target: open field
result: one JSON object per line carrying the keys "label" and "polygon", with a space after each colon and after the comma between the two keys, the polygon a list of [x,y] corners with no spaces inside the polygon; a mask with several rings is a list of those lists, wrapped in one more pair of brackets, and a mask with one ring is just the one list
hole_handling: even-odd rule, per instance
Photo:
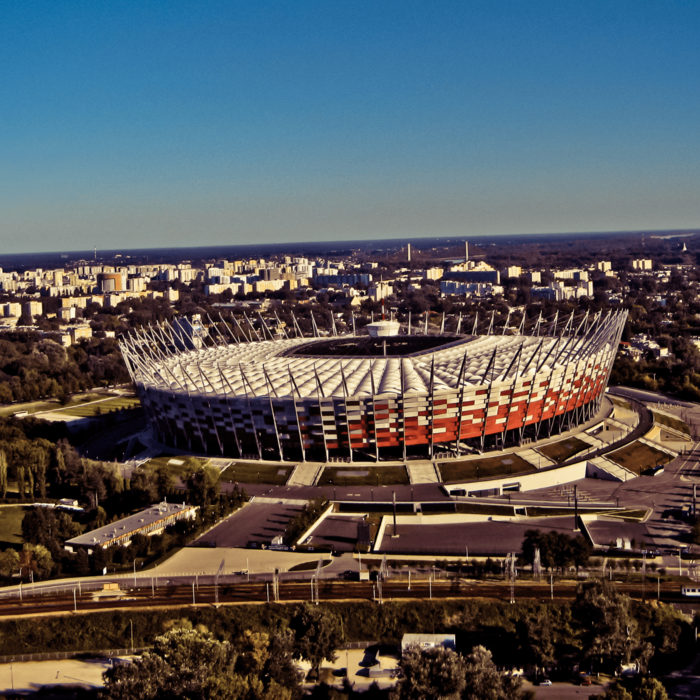
{"label": "open field", "polygon": [[49,401],[40,401],[27,403],[6,405],[0,409],[0,417],[9,417],[16,413],[26,411],[30,414],[33,414],[38,412],[61,408],[61,404],[56,400],[51,400]]}
{"label": "open field", "polygon": [[222,472],[220,477],[221,481],[232,483],[255,484],[259,483],[263,484],[280,485],[285,485],[293,469],[293,466],[287,466],[259,464],[233,463]]}
{"label": "open field", "polygon": [[682,420],[660,413],[652,411],[654,422],[660,425],[668,427],[672,429],[690,436],[690,428]]}
{"label": "open field", "polygon": [[22,544],[21,528],[22,522],[25,512],[24,506],[4,506],[0,508],[0,545],[6,544],[11,545]]}
{"label": "open field", "polygon": [[651,468],[668,463],[673,459],[670,455],[649,445],[636,441],[624,447],[611,453],[605,454],[606,458],[628,469],[638,475]]}
{"label": "open field", "polygon": [[135,397],[117,397],[83,405],[75,405],[77,406],[62,409],[60,412],[73,416],[80,417],[92,417],[120,410],[128,410],[140,407],[140,401]]}
{"label": "open field", "polygon": [[440,464],[439,469],[444,483],[485,479],[515,474],[530,473],[536,471],[534,466],[517,455],[512,453],[498,457],[475,459],[461,462]]}
{"label": "open field", "polygon": [[[182,478],[187,470],[186,462],[191,459],[195,462],[197,468],[201,467],[207,464],[208,460],[199,458],[190,458],[185,455],[180,456],[166,455],[162,455],[153,458],[147,462],[146,466],[150,468],[157,469],[160,467],[165,467],[171,475],[177,478]],[[183,462],[179,465],[177,462]]]}
{"label": "open field", "polygon": [[575,455],[589,448],[591,446],[576,437],[572,437],[567,439],[550,444],[537,449],[538,452],[561,465]]}
{"label": "open field", "polygon": [[[7,417],[19,412],[26,411],[30,414],[45,412],[65,412],[79,417],[97,415],[93,412],[84,413],[79,410],[86,404],[99,401],[99,404],[92,404],[95,406],[99,405],[108,406],[110,411],[120,407],[131,408],[140,405],[137,397],[122,397],[110,392],[102,392],[98,393],[93,391],[89,393],[76,395],[70,398],[68,402],[63,404],[57,399],[52,399],[7,405],[0,408],[0,417]],[[84,406],[86,411],[92,407]],[[79,411],[75,414],[74,410]]]}
{"label": "open field", "polygon": [[400,466],[373,467],[369,466],[360,469],[344,467],[325,467],[316,486],[360,486],[409,485],[409,479],[405,467]]}

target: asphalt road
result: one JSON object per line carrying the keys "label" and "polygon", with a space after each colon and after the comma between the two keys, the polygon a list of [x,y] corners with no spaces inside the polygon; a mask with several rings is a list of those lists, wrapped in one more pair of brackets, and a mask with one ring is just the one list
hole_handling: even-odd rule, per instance
{"label": "asphalt road", "polygon": [[617,395],[626,396],[633,399],[644,402],[651,402],[668,403],[682,406],[688,408],[697,408],[699,404],[680,400],[674,397],[670,397],[660,393],[620,386],[610,386],[610,393]]}

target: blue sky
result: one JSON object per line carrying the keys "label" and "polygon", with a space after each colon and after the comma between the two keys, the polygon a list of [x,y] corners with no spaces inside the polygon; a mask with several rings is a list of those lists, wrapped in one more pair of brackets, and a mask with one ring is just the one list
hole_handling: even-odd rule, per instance
{"label": "blue sky", "polygon": [[580,231],[686,228],[700,226],[700,1],[559,0],[361,1],[250,0],[246,2],[4,0],[0,5],[0,243],[4,252],[200,245]]}

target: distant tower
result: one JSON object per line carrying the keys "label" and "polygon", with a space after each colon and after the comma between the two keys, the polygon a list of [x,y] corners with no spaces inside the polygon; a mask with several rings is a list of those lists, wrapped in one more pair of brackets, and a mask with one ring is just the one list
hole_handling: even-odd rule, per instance
{"label": "distant tower", "polygon": [[468,247],[468,243],[469,242],[465,241],[465,263],[469,261],[469,254]]}
{"label": "distant tower", "polygon": [[407,260],[410,264],[411,260],[411,246],[410,242],[407,246]]}
{"label": "distant tower", "polygon": [[683,243],[682,252],[686,252],[687,250],[687,248],[685,242]]}
{"label": "distant tower", "polygon": [[94,249],[94,257],[96,261],[96,246]]}

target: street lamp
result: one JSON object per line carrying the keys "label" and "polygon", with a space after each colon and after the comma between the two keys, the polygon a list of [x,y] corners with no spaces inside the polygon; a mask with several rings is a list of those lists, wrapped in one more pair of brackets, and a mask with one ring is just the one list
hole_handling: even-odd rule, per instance
{"label": "street lamp", "polygon": [[131,647],[132,653],[134,649],[133,630],[133,622],[134,621],[130,620],[131,641]]}

